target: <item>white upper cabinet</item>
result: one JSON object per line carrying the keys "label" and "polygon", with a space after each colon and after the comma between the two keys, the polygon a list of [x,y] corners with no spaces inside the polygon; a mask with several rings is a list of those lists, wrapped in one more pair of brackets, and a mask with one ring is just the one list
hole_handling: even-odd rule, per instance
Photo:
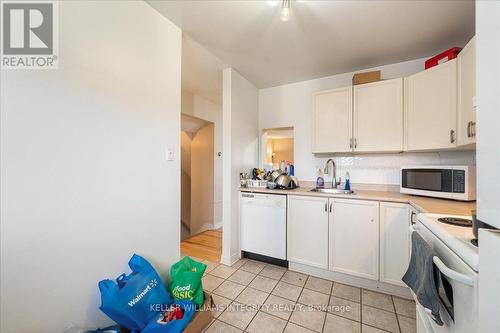
{"label": "white upper cabinet", "polygon": [[352,87],[341,88],[314,93],[312,97],[313,101],[312,123],[313,127],[312,149],[314,153],[351,152],[350,141],[352,129]]}
{"label": "white upper cabinet", "polygon": [[419,151],[433,151],[454,149],[458,147],[474,147],[476,134],[476,114],[475,109],[476,81],[475,39],[473,38],[459,54],[457,58],[407,77],[387,80],[313,93],[312,126],[312,153],[332,153],[355,152],[361,153]]}
{"label": "white upper cabinet", "polygon": [[448,149],[456,147],[457,91],[457,61],[454,59],[447,62],[413,75],[406,78],[405,97],[406,97],[405,118],[405,140],[406,150],[413,151]]}
{"label": "white upper cabinet", "polygon": [[458,101],[457,124],[457,145],[460,146],[469,145],[475,143],[476,131],[475,99],[476,93],[476,56],[475,37],[462,49],[457,58],[458,64]]}
{"label": "white upper cabinet", "polygon": [[410,220],[410,209],[408,204],[381,202],[380,205],[380,281],[389,283],[401,286],[405,286],[401,279],[406,271],[410,257],[410,234],[409,230]]}
{"label": "white upper cabinet", "polygon": [[403,78],[396,78],[398,79],[387,80],[366,84],[354,86],[353,146],[355,152],[399,152],[403,150]]}
{"label": "white upper cabinet", "polygon": [[374,280],[379,280],[379,203],[375,201],[371,201],[340,199],[329,199],[333,203],[330,221],[329,252],[329,269],[335,272],[343,273]]}
{"label": "white upper cabinet", "polygon": [[328,269],[328,227],[329,213],[328,198],[305,196],[298,196],[288,195],[287,234],[287,257],[288,261],[312,266],[325,269]]}

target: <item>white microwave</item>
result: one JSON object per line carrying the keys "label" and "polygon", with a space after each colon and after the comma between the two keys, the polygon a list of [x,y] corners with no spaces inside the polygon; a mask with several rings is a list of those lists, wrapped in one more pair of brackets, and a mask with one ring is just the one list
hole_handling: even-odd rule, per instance
{"label": "white microwave", "polygon": [[401,178],[400,193],[434,197],[465,201],[472,201],[476,200],[476,170],[475,166],[414,166],[410,167],[401,167]]}

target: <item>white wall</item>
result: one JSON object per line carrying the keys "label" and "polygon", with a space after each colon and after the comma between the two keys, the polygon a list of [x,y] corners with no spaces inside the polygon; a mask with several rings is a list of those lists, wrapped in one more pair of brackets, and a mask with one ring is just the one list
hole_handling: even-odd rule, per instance
{"label": "white wall", "polygon": [[237,260],[240,256],[239,243],[239,209],[238,204],[239,172],[248,172],[258,164],[258,91],[256,87],[232,68],[223,70],[223,135],[224,151],[223,172],[225,176],[223,182],[223,250],[221,259],[222,263],[229,264]]}
{"label": "white wall", "polygon": [[207,123],[197,131],[193,136],[191,143],[191,220],[190,224],[191,230],[191,236],[206,230],[212,230],[214,227],[214,132],[214,123]]}
{"label": "white wall", "polygon": [[227,67],[223,62],[201,44],[188,35],[183,33],[182,44],[182,91],[194,92],[198,95],[220,106],[221,108],[222,100],[222,70]]}
{"label": "white wall", "polygon": [[190,115],[214,123],[214,151],[215,155],[214,164],[214,223],[216,228],[222,226],[222,183],[223,179],[222,166],[224,156],[218,156],[217,153],[222,151],[223,147],[222,146],[222,106],[200,96],[192,93],[186,90],[182,90],[182,114]]}
{"label": "white wall", "polygon": [[[36,70],[2,71],[1,76],[1,325],[1,333],[28,332],[61,332],[71,327],[95,328],[112,322],[97,309],[100,304],[97,282],[103,278],[116,277],[125,270],[128,259],[135,252],[148,258],[165,278],[171,264],[179,259],[179,209],[180,164],[179,159],[181,84],[181,31],[146,3],[137,1],[111,1],[107,2],[65,1],[59,3],[60,37],[60,64],[58,70]],[[173,162],[166,162],[166,147],[174,149],[177,159]]]}
{"label": "white wall", "polygon": [[181,130],[181,152],[180,156],[181,164],[181,230],[181,241],[189,237],[190,237],[191,211],[191,135]]}
{"label": "white wall", "polygon": [[[315,181],[316,177],[316,172],[319,167],[324,167],[329,155],[316,156],[311,153],[311,121],[312,93],[318,91],[351,85],[353,72],[342,74],[259,90],[259,130],[282,127],[294,127],[294,151],[295,173],[299,180]],[[335,158],[338,169],[337,176],[345,177],[345,172],[349,171],[352,183],[393,184],[399,184],[399,169],[402,165],[421,164],[439,164],[454,163],[475,164],[474,152],[452,152],[450,153],[390,154],[379,155],[377,154],[340,157]],[[381,69],[382,73],[382,79],[390,79],[410,75],[424,69],[424,58],[410,61],[383,66],[367,70]]]}
{"label": "white wall", "polygon": [[[500,180],[498,173],[500,158],[500,137],[499,133],[500,123],[500,12],[500,2],[488,1],[476,1],[476,30],[477,98],[477,173],[478,197],[477,206],[479,219],[500,229],[500,206],[499,202]],[[498,318],[500,306],[500,230],[492,231],[480,229],[479,234],[479,263],[481,268],[479,278],[479,332],[500,332],[500,322]]]}

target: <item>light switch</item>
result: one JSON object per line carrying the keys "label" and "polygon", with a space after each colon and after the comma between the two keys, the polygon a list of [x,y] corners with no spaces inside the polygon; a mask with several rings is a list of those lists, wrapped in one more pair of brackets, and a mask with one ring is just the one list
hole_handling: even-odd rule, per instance
{"label": "light switch", "polygon": [[166,158],[167,156],[167,161],[174,161],[175,159],[175,157],[174,150],[170,148],[168,148],[167,151]]}

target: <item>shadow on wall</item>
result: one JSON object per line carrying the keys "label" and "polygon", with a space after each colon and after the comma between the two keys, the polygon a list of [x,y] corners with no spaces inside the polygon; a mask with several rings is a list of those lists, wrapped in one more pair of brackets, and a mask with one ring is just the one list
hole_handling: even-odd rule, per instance
{"label": "shadow on wall", "polygon": [[181,131],[181,241],[189,237],[191,233],[190,225],[191,217],[191,147],[192,133]]}
{"label": "shadow on wall", "polygon": [[183,240],[200,232],[214,228],[214,123],[204,121],[194,132],[183,131],[181,134],[181,239]]}

